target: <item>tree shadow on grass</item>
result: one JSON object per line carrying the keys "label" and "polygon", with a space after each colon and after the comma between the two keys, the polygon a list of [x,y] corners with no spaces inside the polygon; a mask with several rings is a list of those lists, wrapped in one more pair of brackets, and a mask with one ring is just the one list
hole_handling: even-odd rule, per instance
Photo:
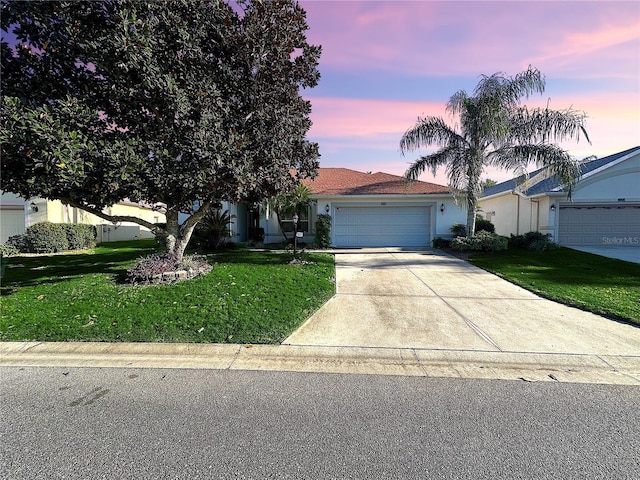
{"label": "tree shadow on grass", "polygon": [[88,254],[50,255],[43,255],[32,257],[11,257],[7,265],[0,290],[0,295],[5,296],[15,292],[18,288],[32,286],[57,283],[72,278],[93,274],[112,274],[117,281],[126,277],[126,270],[135,259],[145,254],[152,253],[155,249],[138,249],[119,252],[115,251],[110,251]]}

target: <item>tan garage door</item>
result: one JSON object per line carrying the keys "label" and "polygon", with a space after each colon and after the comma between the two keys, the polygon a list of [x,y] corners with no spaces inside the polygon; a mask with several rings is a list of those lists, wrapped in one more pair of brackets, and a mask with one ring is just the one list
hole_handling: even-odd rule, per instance
{"label": "tan garage door", "polygon": [[25,231],[25,221],[24,206],[0,206],[0,244],[6,243],[7,239],[12,236],[24,233]]}

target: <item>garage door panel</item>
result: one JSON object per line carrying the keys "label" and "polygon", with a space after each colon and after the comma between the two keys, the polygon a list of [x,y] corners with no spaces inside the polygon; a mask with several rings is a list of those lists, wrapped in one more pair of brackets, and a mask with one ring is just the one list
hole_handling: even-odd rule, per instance
{"label": "garage door panel", "polygon": [[624,246],[637,247],[640,236],[640,209],[637,205],[617,206],[593,206],[585,207],[565,206],[560,208],[558,240],[564,245],[587,246],[609,245],[613,244]]}
{"label": "garage door panel", "polygon": [[420,206],[409,206],[401,207],[380,206],[378,207],[340,207],[336,208],[334,224],[335,233],[334,242],[336,246],[352,247],[359,246],[428,246],[430,242],[430,207]]}

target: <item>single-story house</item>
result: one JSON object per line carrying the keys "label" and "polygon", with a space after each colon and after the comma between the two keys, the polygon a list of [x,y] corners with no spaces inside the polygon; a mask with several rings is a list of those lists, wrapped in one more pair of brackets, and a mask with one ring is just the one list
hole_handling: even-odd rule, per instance
{"label": "single-story house", "polygon": [[[104,242],[150,238],[155,237],[149,229],[130,222],[124,222],[115,225],[85,211],[66,205],[61,202],[39,198],[25,199],[8,192],[0,192],[0,243],[3,244],[12,236],[24,233],[26,229],[33,224],[45,221],[56,223],[68,223],[91,224],[97,227],[98,242]],[[146,205],[127,201],[123,201],[106,209],[106,213],[113,215],[132,215],[154,223],[162,223],[166,221],[164,214]]]}
{"label": "single-story house", "polygon": [[[454,223],[466,223],[466,210],[457,206],[448,187],[418,180],[407,185],[402,177],[385,173],[366,173],[344,168],[320,168],[316,178],[302,181],[313,191],[312,200],[307,213],[300,216],[297,230],[303,232],[302,241],[310,243],[314,240],[316,219],[319,214],[331,214],[331,244],[335,247],[417,247],[430,246],[434,238],[453,238],[450,229]],[[262,211],[242,204],[234,205],[225,204],[222,208],[227,209],[234,218],[231,227],[231,241],[243,242],[251,239],[251,233],[259,229],[264,229],[264,243],[280,242],[283,237],[274,212]],[[293,231],[292,219],[288,218],[283,221],[286,231]]]}
{"label": "single-story house", "polygon": [[580,165],[581,173],[570,200],[566,190],[557,177],[545,175],[541,169],[529,174],[528,179],[516,178],[485,189],[479,203],[481,214],[495,225],[497,233],[502,235],[519,234],[534,231],[550,234],[553,240],[565,246],[620,246],[640,248],[640,147],[636,147],[599,159],[584,162]]}

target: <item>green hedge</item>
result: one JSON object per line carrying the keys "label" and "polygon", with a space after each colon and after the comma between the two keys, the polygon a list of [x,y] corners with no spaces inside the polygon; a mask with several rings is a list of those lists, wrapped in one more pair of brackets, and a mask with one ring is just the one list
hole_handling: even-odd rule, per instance
{"label": "green hedge", "polygon": [[68,247],[70,250],[89,249],[95,247],[97,233],[95,228],[93,225],[83,224],[62,224],[62,227],[66,235],[68,243]]}
{"label": "green hedge", "polygon": [[69,246],[66,233],[61,224],[46,222],[42,222],[30,226],[25,232],[25,245],[28,252],[35,253],[53,253],[68,250]]}

